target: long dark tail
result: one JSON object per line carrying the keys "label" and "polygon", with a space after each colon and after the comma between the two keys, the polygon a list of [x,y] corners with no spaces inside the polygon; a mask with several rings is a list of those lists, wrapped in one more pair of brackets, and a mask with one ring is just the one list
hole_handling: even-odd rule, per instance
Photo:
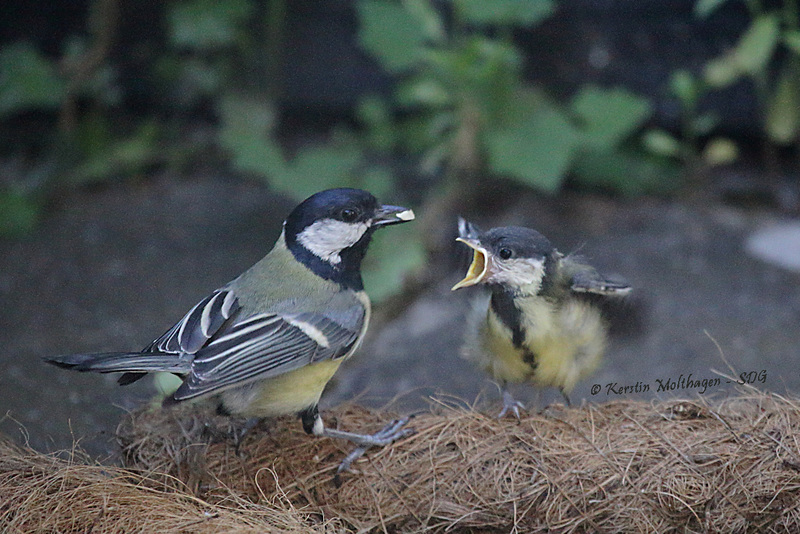
{"label": "long dark tail", "polygon": [[134,382],[149,372],[154,372],[158,371],[185,374],[189,372],[191,361],[187,359],[181,359],[178,355],[153,352],[112,352],[107,353],[72,354],[48,357],[44,358],[45,361],[56,366],[81,372],[89,372],[106,373],[121,372],[126,373],[119,378],[120,385],[124,385]]}

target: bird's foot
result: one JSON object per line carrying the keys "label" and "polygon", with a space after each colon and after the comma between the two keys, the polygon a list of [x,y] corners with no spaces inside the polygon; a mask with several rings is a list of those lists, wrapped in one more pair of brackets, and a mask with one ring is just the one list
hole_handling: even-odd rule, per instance
{"label": "bird's foot", "polygon": [[503,408],[496,418],[501,419],[508,413],[512,412],[519,421],[520,419],[520,409],[525,410],[525,406],[520,402],[515,400],[512,394],[508,391],[504,389],[502,392],[503,400]]}
{"label": "bird's foot", "polygon": [[241,454],[241,446],[252,430],[261,422],[261,418],[248,418],[242,426],[230,428],[230,437],[234,446],[234,449],[237,455]]}
{"label": "bird's foot", "polygon": [[567,394],[563,388],[559,388],[560,391],[564,399],[566,407],[571,407],[572,405],[569,395]]}
{"label": "bird's foot", "polygon": [[414,428],[403,428],[409,421],[411,417],[405,417],[393,421],[377,432],[373,434],[359,434],[329,429],[325,428],[323,436],[345,439],[356,444],[356,448],[344,458],[338,467],[335,480],[338,485],[338,480],[339,474],[350,469],[352,463],[365,454],[369,448],[378,446],[382,447],[415,433]]}
{"label": "bird's foot", "polygon": [[335,481],[337,486],[341,485],[340,484],[340,475],[342,472],[349,471],[352,464],[355,461],[365,454],[369,447],[367,446],[357,446],[354,450],[349,453],[341,462],[337,469],[335,476]]}

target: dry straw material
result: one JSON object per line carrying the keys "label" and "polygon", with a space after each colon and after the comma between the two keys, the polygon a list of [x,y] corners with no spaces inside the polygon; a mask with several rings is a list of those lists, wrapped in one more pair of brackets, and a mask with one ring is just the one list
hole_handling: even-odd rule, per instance
{"label": "dry straw material", "polygon": [[[348,444],[304,435],[296,418],[286,418],[257,426],[236,448],[229,436],[228,422],[192,407],[132,413],[118,430],[127,470],[88,466],[6,449],[0,472],[0,517],[20,531],[87,532],[145,531],[150,532],[257,531],[256,521],[268,521],[262,531],[330,531],[425,532],[800,532],[800,403],[760,392],[709,404],[700,399],[652,403],[625,401],[566,409],[560,406],[516,419],[499,420],[466,408],[439,403],[410,422],[418,433],[384,449],[372,450],[335,484],[335,468],[350,448]],[[326,414],[327,423],[345,430],[376,431],[390,419],[387,414],[349,406]],[[196,527],[169,527],[173,521],[196,521]]]}
{"label": "dry straw material", "polygon": [[0,440],[0,531],[4,534],[55,533],[145,533],[174,534],[235,532],[249,534],[310,532],[314,533],[345,532],[336,522],[322,522],[318,517],[299,512],[287,501],[278,496],[255,503],[244,499],[233,493],[223,494],[213,503],[196,498],[176,480],[165,486],[166,477],[150,478],[141,476],[123,468],[84,463],[87,459],[72,455],[68,460],[41,454]]}

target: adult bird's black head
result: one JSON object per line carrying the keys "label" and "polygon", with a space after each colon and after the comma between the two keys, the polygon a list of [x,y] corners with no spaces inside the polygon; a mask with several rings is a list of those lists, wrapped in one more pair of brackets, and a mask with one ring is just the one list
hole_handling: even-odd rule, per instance
{"label": "adult bird's black head", "polygon": [[379,227],[414,220],[414,211],[403,207],[380,204],[372,194],[358,189],[340,188],[322,191],[309,197],[294,209],[284,223],[285,243],[296,259],[320,276],[355,290],[363,289],[360,271],[361,263],[373,233]]}

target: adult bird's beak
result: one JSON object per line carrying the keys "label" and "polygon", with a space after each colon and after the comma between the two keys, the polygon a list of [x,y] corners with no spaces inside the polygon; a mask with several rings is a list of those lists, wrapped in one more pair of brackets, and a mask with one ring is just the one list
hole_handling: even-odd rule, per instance
{"label": "adult bird's beak", "polygon": [[455,240],[464,243],[473,249],[473,260],[465,277],[451,288],[453,291],[461,288],[475,285],[483,281],[489,272],[491,267],[491,256],[487,250],[481,246],[480,242],[477,239],[465,238],[460,237]]}
{"label": "adult bird's beak", "polygon": [[372,225],[377,226],[382,226],[401,223],[411,221],[415,219],[415,215],[413,210],[403,207],[388,205],[382,205],[375,215],[372,220]]}

